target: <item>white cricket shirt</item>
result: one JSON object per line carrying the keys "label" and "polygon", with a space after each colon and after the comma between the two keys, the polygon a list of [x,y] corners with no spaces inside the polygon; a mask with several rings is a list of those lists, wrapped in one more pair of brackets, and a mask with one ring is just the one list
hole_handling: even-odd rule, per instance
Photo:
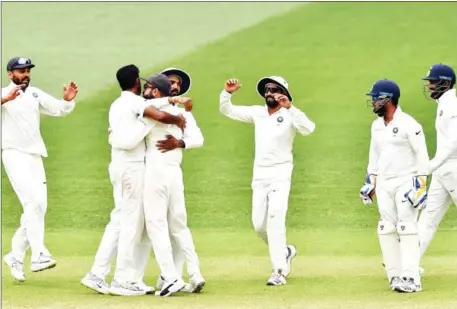
{"label": "white cricket shirt", "polygon": [[369,162],[367,170],[368,174],[374,174],[381,178],[385,179],[404,176],[427,175],[429,159],[424,133],[421,125],[412,117],[401,110],[399,105],[395,112],[393,119],[389,124],[385,125],[383,117],[379,117],[372,123],[371,132],[371,138],[369,154]]}
{"label": "white cricket shirt", "polygon": [[[40,131],[40,113],[56,117],[65,116],[72,112],[75,107],[75,100],[69,101],[56,99],[38,88],[29,85],[24,91],[20,90],[21,94],[13,100],[2,105],[2,150],[9,149],[13,149],[31,154],[41,155],[43,158],[48,156],[47,150]],[[6,96],[16,85],[12,81],[8,86],[2,89],[2,97]]]}
{"label": "white cricket shirt", "polygon": [[122,91],[121,96],[112,103],[109,112],[109,125],[112,131],[109,135],[109,142],[112,146],[111,153],[111,157],[112,161],[132,162],[140,161],[144,161],[146,148],[144,139],[153,123],[147,122],[143,118],[143,113],[146,107],[150,105],[159,108],[169,105],[168,101],[168,97],[159,99],[147,100],[129,91]]}
{"label": "white cricket shirt", "polygon": [[437,100],[438,106],[435,124],[437,135],[437,147],[435,156],[430,163],[431,170],[434,171],[438,169],[443,172],[450,171],[457,172],[457,104],[456,89],[451,89],[445,93]]}
{"label": "white cricket shirt", "polygon": [[167,135],[172,135],[178,140],[182,139],[185,144],[185,149],[197,148],[202,146],[204,142],[204,138],[201,131],[196,122],[196,121],[191,112],[188,112],[183,108],[171,104],[160,109],[170,114],[175,115],[182,114],[186,120],[186,126],[183,133],[177,125],[164,124],[157,121],[148,120],[147,122],[155,123],[150,127],[150,131],[145,138],[147,150],[146,151],[146,167],[159,167],[164,165],[173,166],[180,166],[182,162],[183,152],[183,148],[176,148],[173,150],[162,153],[157,148],[156,143],[160,140],[165,140]]}
{"label": "white cricket shirt", "polygon": [[290,179],[293,167],[293,142],[297,132],[304,136],[314,133],[315,125],[302,111],[293,106],[288,109],[282,108],[270,115],[267,106],[240,106],[232,105],[231,100],[232,95],[224,90],[220,95],[220,112],[226,116],[232,119],[248,123],[253,123],[255,127],[255,153],[253,177],[254,180],[275,178]]}

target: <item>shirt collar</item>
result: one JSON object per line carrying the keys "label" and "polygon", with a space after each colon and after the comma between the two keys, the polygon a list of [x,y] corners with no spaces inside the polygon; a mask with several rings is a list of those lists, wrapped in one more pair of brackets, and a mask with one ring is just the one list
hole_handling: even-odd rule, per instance
{"label": "shirt collar", "polygon": [[121,97],[139,97],[139,96],[130,91],[122,91],[121,93]]}
{"label": "shirt collar", "polygon": [[456,89],[451,89],[447,91],[437,100],[438,104],[445,101],[449,99],[449,98],[456,97]]}

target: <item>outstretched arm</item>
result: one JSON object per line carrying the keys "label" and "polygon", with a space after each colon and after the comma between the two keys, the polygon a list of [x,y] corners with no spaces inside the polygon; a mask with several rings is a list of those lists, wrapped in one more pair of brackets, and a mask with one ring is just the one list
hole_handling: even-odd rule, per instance
{"label": "outstretched arm", "polygon": [[36,93],[33,95],[36,95],[40,103],[40,112],[47,115],[57,117],[65,116],[72,112],[75,107],[75,103],[74,99],[79,91],[78,86],[73,82],[71,80],[68,86],[64,85],[63,92],[63,99],[59,100],[48,94],[36,88]]}

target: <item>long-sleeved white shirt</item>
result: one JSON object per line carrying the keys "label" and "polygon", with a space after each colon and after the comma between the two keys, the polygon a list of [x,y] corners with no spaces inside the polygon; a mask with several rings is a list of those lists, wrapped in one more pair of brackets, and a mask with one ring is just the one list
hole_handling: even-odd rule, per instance
{"label": "long-sleeved white shirt", "polygon": [[167,97],[159,99],[147,100],[129,91],[122,91],[121,96],[112,103],[109,113],[109,125],[112,131],[109,137],[109,142],[112,147],[111,152],[111,157],[112,161],[130,162],[144,161],[146,148],[144,138],[154,124],[153,122],[147,122],[145,117],[143,120],[143,113],[146,107],[150,105],[159,108],[169,105]]}
{"label": "long-sleeved white shirt", "polygon": [[372,123],[371,132],[371,138],[369,154],[369,162],[367,170],[367,174],[374,174],[385,179],[396,177],[420,175],[427,175],[429,159],[424,133],[421,125],[412,117],[401,110],[399,105],[390,124],[385,125],[383,117],[380,117]]}
{"label": "long-sleeved white shirt", "polygon": [[[2,105],[2,150],[9,149],[13,149],[27,153],[39,155],[46,158],[48,155],[47,150],[40,131],[40,113],[56,117],[65,116],[72,112],[75,107],[75,100],[69,101],[59,100],[39,89],[29,85],[24,91],[20,90],[21,94],[13,100]],[[2,97],[6,96],[16,85],[12,81],[8,86],[2,89]]]}
{"label": "long-sleeved white shirt", "polygon": [[257,179],[261,180],[275,178],[283,178],[287,179],[291,177],[293,166],[293,142],[297,132],[304,136],[314,133],[315,125],[302,111],[292,105],[289,109],[283,108],[270,115],[267,106],[238,106],[231,103],[231,94],[223,90],[220,95],[220,112],[224,115],[232,119],[248,123],[253,123],[255,127],[255,153],[253,179]]}
{"label": "long-sleeved white shirt", "polygon": [[183,152],[183,148],[177,148],[163,153],[157,148],[156,143],[160,140],[165,140],[167,135],[172,135],[178,140],[182,139],[185,145],[185,149],[197,148],[202,146],[204,142],[204,138],[200,129],[198,126],[196,121],[191,112],[188,112],[183,108],[173,105],[168,105],[168,106],[161,108],[161,110],[170,114],[175,115],[182,114],[186,120],[186,126],[183,133],[177,125],[165,124],[151,120],[147,120],[145,121],[153,123],[145,139],[146,143],[146,166],[149,167],[151,166],[156,167],[165,165],[172,166],[180,166],[182,162]]}
{"label": "long-sleeved white shirt", "polygon": [[452,89],[443,94],[438,100],[438,106],[435,124],[437,135],[437,145],[435,157],[431,160],[430,165],[432,171],[438,170],[445,173],[448,171],[452,171],[457,172],[457,103],[456,90]]}

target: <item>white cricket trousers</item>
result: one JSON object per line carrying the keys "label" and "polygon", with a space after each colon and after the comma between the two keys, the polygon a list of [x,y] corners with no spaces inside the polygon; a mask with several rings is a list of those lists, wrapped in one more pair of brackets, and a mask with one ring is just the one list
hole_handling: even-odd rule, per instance
{"label": "white cricket trousers", "polygon": [[[111,211],[110,220],[106,227],[96,254],[94,263],[91,270],[96,276],[105,280],[110,271],[111,264],[118,251],[118,244],[121,227],[122,211],[122,183],[119,176],[120,172],[119,169],[123,167],[121,163],[112,162],[109,167],[109,175],[113,188],[114,209]],[[142,281],[149,257],[150,253],[150,243],[146,236],[137,246],[138,253],[135,257],[138,266],[136,270],[135,281]]]}
{"label": "white cricket trousers", "polygon": [[117,215],[119,216],[118,228],[118,244],[116,269],[114,276],[114,280],[122,283],[127,282],[138,282],[142,280],[149,256],[151,246],[148,241],[145,231],[145,224],[143,210],[143,193],[145,162],[123,162],[113,166],[112,171],[114,175],[116,191],[119,192],[120,202],[121,205]]}
{"label": "white cricket trousers", "polygon": [[23,213],[21,216],[20,226],[15,233],[12,239],[12,253],[19,261],[24,262],[26,252],[30,244],[32,254],[32,261],[38,259],[41,254],[48,256],[51,255],[44,244],[45,224],[45,216],[47,208],[47,190],[46,177],[42,159],[40,155],[31,154],[12,149],[5,149],[2,153],[2,159],[6,173],[15,192],[23,208]]}
{"label": "white cricket trousers", "polygon": [[412,176],[405,176],[386,179],[379,177],[377,179],[376,191],[378,207],[380,215],[380,219],[377,232],[387,274],[389,281],[393,276],[414,278],[416,283],[420,283],[419,268],[420,253],[417,222],[418,214],[418,209],[413,208],[410,202],[405,198],[404,194],[410,190],[413,186]]}
{"label": "white cricket trousers", "polygon": [[177,279],[181,277],[174,263],[170,235],[175,239],[177,246],[181,248],[184,254],[189,274],[200,273],[199,260],[195,248],[192,235],[187,225],[187,216],[185,202],[184,187],[182,170],[180,166],[155,164],[147,164],[145,179],[144,202],[144,212],[147,231],[152,243],[155,256],[162,275],[167,280]]}
{"label": "white cricket trousers", "polygon": [[269,247],[270,259],[274,269],[287,270],[286,258],[287,254],[286,239],[286,218],[288,207],[288,202],[291,183],[290,177],[283,180],[253,180],[252,185],[253,194],[252,197],[252,221],[255,230],[258,234],[265,242]]}
{"label": "white cricket trousers", "polygon": [[423,256],[434,236],[441,221],[448,210],[453,201],[457,207],[457,165],[447,169],[447,172],[442,173],[436,172],[432,175],[431,183],[428,192],[428,201],[427,206],[421,213],[419,220],[419,236],[420,240],[421,256]]}

